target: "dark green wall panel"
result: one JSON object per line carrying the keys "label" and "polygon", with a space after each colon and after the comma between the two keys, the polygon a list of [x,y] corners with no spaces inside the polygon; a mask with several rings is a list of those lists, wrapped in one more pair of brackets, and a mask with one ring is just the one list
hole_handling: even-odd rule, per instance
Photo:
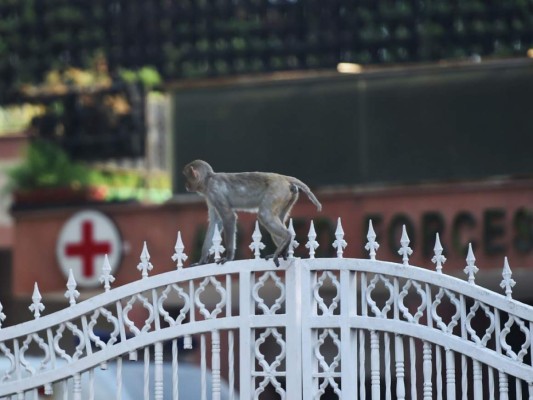
{"label": "dark green wall panel", "polygon": [[182,167],[192,159],[203,158],[219,171],[263,170],[295,175],[313,186],[383,183],[404,183],[456,179],[480,179],[488,176],[526,174],[533,172],[533,119],[530,112],[533,89],[533,69],[530,62],[442,68],[436,67],[294,80],[251,83],[183,90],[174,92],[174,143],[175,186],[178,192],[183,192]]}

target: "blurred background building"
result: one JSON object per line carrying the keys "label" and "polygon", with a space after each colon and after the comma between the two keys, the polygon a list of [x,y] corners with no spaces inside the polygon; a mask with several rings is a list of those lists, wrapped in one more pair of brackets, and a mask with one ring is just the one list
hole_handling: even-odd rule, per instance
{"label": "blurred background building", "polygon": [[[533,2],[526,0],[492,1],[468,0],[327,0],[104,0],[82,1],[52,0],[0,0],[0,184],[4,185],[0,214],[0,298],[8,318],[3,326],[27,319],[33,282],[37,280],[49,312],[64,307],[65,271],[72,267],[86,297],[99,290],[94,283],[103,259],[102,252],[85,248],[102,240],[81,222],[70,244],[59,240],[65,227],[79,211],[103,212],[119,235],[114,273],[117,286],[138,278],[136,267],[144,240],[148,243],[156,273],[175,268],[170,258],[180,229],[191,261],[196,261],[206,222],[205,206],[196,196],[184,194],[181,167],[195,158],[206,159],[218,171],[264,170],[297,176],[312,187],[325,207],[319,215],[303,197],[293,211],[297,239],[303,243],[312,217],[321,243],[316,255],[331,256],[337,217],[342,217],[349,246],[344,256],[362,257],[368,220],[372,219],[381,245],[380,258],[397,261],[401,227],[406,225],[415,253],[411,263],[429,267],[436,233],[440,232],[451,273],[461,276],[468,243],[472,243],[480,266],[479,281],[487,287],[498,288],[504,256],[508,256],[517,284],[514,294],[519,300],[533,302],[527,286],[532,284],[533,252],[533,124],[529,112],[533,87]],[[251,257],[248,247],[255,217],[245,214],[239,221],[239,257]]]}

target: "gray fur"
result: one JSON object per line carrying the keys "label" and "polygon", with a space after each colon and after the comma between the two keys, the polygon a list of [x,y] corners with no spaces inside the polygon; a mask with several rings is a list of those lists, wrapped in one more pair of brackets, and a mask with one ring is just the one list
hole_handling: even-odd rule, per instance
{"label": "gray fur", "polygon": [[227,256],[222,262],[234,259],[235,247],[236,221],[237,217],[235,211],[243,211],[256,212],[261,225],[268,230],[277,247],[273,256],[275,264],[279,265],[278,257],[286,250],[290,242],[290,234],[285,225],[286,220],[294,204],[298,198],[298,189],[302,190],[316,206],[319,212],[322,206],[307,185],[296,178],[273,173],[255,172],[231,173],[215,173],[212,168],[206,161],[196,160],[186,165],[183,171],[186,178],[186,190],[196,192],[205,197],[208,206],[209,224],[202,250],[202,254],[199,264],[208,263],[215,223],[225,232],[225,241]]}

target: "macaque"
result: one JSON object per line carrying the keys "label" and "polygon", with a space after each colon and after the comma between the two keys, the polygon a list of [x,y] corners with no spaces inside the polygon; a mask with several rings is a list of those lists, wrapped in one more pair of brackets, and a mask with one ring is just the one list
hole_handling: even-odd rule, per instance
{"label": "macaque", "polygon": [[258,221],[270,234],[277,248],[272,256],[275,265],[279,267],[279,255],[286,259],[286,252],[291,240],[291,235],[285,224],[287,218],[298,197],[299,189],[304,192],[320,212],[322,206],[306,184],[295,178],[273,173],[254,172],[232,173],[215,173],[212,168],[207,162],[200,160],[195,160],[185,166],[183,173],[186,179],[186,190],[190,192],[196,192],[205,197],[207,203],[209,223],[202,249],[201,257],[198,264],[207,264],[209,259],[209,253],[216,224],[224,233],[224,242],[226,249],[226,257],[218,261],[223,263],[234,259],[235,252],[237,211],[257,212]]}

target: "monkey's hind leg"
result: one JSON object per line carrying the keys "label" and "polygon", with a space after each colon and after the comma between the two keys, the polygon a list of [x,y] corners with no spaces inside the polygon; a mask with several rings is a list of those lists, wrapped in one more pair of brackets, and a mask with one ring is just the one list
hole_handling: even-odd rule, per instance
{"label": "monkey's hind leg", "polygon": [[[274,262],[278,268],[279,267],[279,263],[278,259],[280,255],[286,262],[288,256],[288,250],[290,242],[290,239],[286,246],[283,247],[284,239],[285,238],[281,238],[272,236],[273,241],[276,246],[276,250],[274,253],[266,255],[264,258],[267,260],[272,259],[274,259]],[[276,257],[276,252],[279,248],[280,249],[278,257],[277,255]]]}
{"label": "monkey's hind leg", "polygon": [[284,260],[287,260],[287,251],[290,244],[291,236],[289,231],[287,230],[285,235],[281,236],[282,235],[276,235],[271,233],[272,238],[277,247],[274,253],[270,255],[265,256],[265,260],[272,258],[276,266],[276,267],[280,267],[279,260],[280,255]]}
{"label": "monkey's hind leg", "polygon": [[[269,229],[271,233],[272,238],[277,247],[276,251],[271,255],[266,256],[265,259],[273,258],[275,263],[277,267],[279,267],[279,263],[278,259],[280,255],[286,261],[288,256],[288,252],[291,241],[290,231],[285,227],[286,221],[294,205],[298,199],[298,188],[294,185],[290,185],[290,196],[284,207],[281,210],[278,215],[283,231],[283,235],[275,234]],[[280,230],[279,225],[276,229]]]}
{"label": "monkey's hind leg", "polygon": [[291,235],[289,231],[283,222],[286,218],[298,196],[298,192],[284,183],[273,188],[274,193],[266,196],[261,203],[258,212],[258,218],[259,222],[270,234],[277,247],[272,257],[276,267],[279,267],[279,257],[281,253],[285,254],[286,249],[290,243]]}
{"label": "monkey's hind leg", "polygon": [[291,185],[290,188],[290,197],[287,202],[286,204],[281,210],[279,214],[279,219],[285,227],[286,221],[294,205],[298,199],[299,195],[298,189],[295,185]]}

